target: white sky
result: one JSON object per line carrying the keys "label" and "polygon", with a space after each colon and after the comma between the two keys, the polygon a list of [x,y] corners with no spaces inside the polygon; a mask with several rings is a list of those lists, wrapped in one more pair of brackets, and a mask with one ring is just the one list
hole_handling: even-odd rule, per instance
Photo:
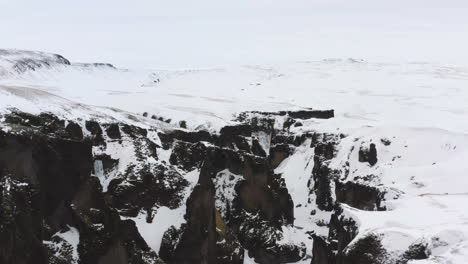
{"label": "white sky", "polygon": [[138,1],[108,0],[0,0],[0,48],[32,49],[59,53],[74,61],[98,61],[110,62],[123,67],[168,68],[208,67],[258,63],[276,63],[331,58],[342,58],[353,57],[376,61],[430,61],[468,65],[468,0],[394,0],[390,1],[368,0],[289,0],[285,1],[263,0],[195,0],[142,0]]}

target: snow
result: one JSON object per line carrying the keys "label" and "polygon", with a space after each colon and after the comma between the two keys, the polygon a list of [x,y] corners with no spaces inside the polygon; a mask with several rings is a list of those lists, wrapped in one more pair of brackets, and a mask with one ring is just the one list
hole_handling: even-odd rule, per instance
{"label": "snow", "polygon": [[[94,170],[95,176],[99,178],[102,187],[104,192],[107,192],[109,184],[118,173],[124,173],[127,169],[130,164],[137,164],[137,162],[134,148],[134,144],[129,140],[127,135],[123,138],[128,140],[116,141],[108,141],[104,150],[100,147],[93,146],[93,155],[106,154],[110,156],[113,160],[118,160],[118,166],[108,173],[104,173],[102,160],[96,160],[94,164]],[[151,162],[154,160],[150,160],[147,162]]]}
{"label": "snow", "polygon": [[[307,140],[303,145],[296,149],[296,152],[285,160],[275,169],[275,173],[281,174],[285,181],[289,192],[294,202],[294,214],[295,218],[294,227],[283,227],[284,243],[301,244],[297,242],[304,242],[307,248],[306,254],[310,254],[312,250],[313,239],[307,235],[306,232],[311,231],[321,233],[320,230],[325,228],[318,227],[314,221],[315,216],[311,216],[310,212],[313,210],[308,202],[309,196],[309,190],[307,183],[311,176],[314,163],[313,159],[314,153],[314,149],[310,147],[310,140]],[[325,235],[326,231],[324,229],[322,235]]]}
{"label": "snow", "polygon": [[219,172],[214,179],[213,182],[216,191],[215,198],[215,205],[216,209],[220,212],[221,216],[225,219],[227,211],[229,205],[231,205],[236,195],[235,191],[235,187],[238,183],[240,181],[244,179],[242,176],[232,173],[227,169],[226,169]]}
{"label": "snow", "polygon": [[162,239],[165,232],[172,226],[179,228],[185,221],[184,216],[186,212],[186,202],[190,195],[198,180],[199,170],[194,170],[185,174],[185,178],[189,181],[189,186],[186,188],[184,198],[181,206],[175,209],[171,209],[163,206],[158,208],[151,224],[146,222],[146,213],[142,211],[136,218],[128,218],[134,220],[139,231],[143,238],[151,249],[152,249],[158,254],[160,249]]}
{"label": "snow", "polygon": [[271,134],[267,134],[266,132],[262,131],[257,131],[259,132],[254,132],[252,136],[258,139],[260,145],[265,152],[265,153],[269,153],[270,150]]}
{"label": "snow", "polygon": [[244,257],[243,264],[257,264],[254,259],[249,257],[248,255],[248,251],[246,250],[244,250]]}
{"label": "snow", "polygon": [[104,171],[103,164],[102,160],[95,160],[94,165],[94,172],[95,176],[99,178],[101,182],[101,185],[105,186],[106,185],[102,184],[103,182],[102,178],[106,176],[104,176]]}
{"label": "snow", "polygon": [[66,241],[66,242],[72,246],[72,255],[74,263],[75,263],[79,260],[78,255],[79,234],[79,232],[76,228],[68,226],[69,230],[65,232],[61,233],[60,232],[55,234],[55,236],[57,236],[61,238]]}
{"label": "snow", "polygon": [[[430,241],[429,248],[432,257],[439,258],[443,255],[460,246],[460,243],[467,240],[468,229],[466,213],[468,209],[467,202],[467,197],[439,196],[430,198],[420,197],[401,199],[392,202],[398,204],[392,211],[374,212],[370,212],[360,211],[356,209],[347,208],[355,219],[360,219],[359,234],[355,241],[368,233],[381,234],[383,238],[382,243],[387,250],[395,252],[402,253],[406,250],[409,245],[419,241]],[[452,257],[447,256],[447,260]]]}
{"label": "snow", "polygon": [[[137,3],[123,0],[75,1],[45,0],[0,0],[0,32],[3,48],[21,49],[0,54],[0,114],[13,107],[32,114],[48,111],[70,120],[121,121],[147,128],[154,127],[161,129],[176,127],[181,120],[186,120],[189,129],[200,128],[215,131],[230,123],[236,113],[249,110],[265,111],[294,110],[311,107],[317,109],[335,109],[335,118],[328,120],[305,120],[302,127],[291,127],[292,132],[316,131],[346,134],[331,167],[342,168],[348,161],[350,174],[341,176],[343,180],[356,180],[359,176],[376,175],[369,184],[386,192],[386,212],[368,212],[346,207],[345,213],[359,222],[360,237],[370,233],[380,234],[386,247],[398,254],[409,244],[422,240],[428,242],[431,255],[428,260],[411,261],[412,264],[468,263],[468,180],[466,176],[468,153],[468,52],[467,0],[414,0],[374,1],[370,0],[222,1],[209,0],[189,1],[142,0]],[[311,216],[315,197],[309,194],[307,183],[313,167],[313,150],[307,142],[274,171],[282,175],[295,203],[295,225],[283,228],[285,241],[305,242],[310,255],[312,244],[305,232],[313,231],[320,235],[327,235],[327,227],[320,224],[329,220],[329,213],[318,211]],[[171,225],[180,226],[185,209],[185,205],[177,209],[159,208],[152,224],[147,224],[143,214],[134,219],[146,241],[158,253],[163,232]],[[134,160],[134,147],[124,140],[122,145],[110,141],[106,150],[93,149],[94,154],[104,153],[119,161],[119,169],[104,176],[101,160],[95,162],[95,173],[106,191],[113,174],[121,172]],[[374,167],[358,162],[358,149],[371,143],[377,145],[378,161]],[[20,73],[14,69],[15,62],[26,60],[55,62],[48,67]],[[58,63],[53,55],[38,51],[57,52],[71,60],[71,66]],[[257,136],[263,149],[270,149],[270,135],[259,132]],[[76,248],[78,233],[72,228],[64,235]],[[157,149],[160,161],[168,162],[172,150]],[[185,175],[192,181],[191,190],[198,177],[198,171]],[[113,63],[117,68],[86,64],[95,62]],[[151,119],[152,115],[172,120],[170,124]],[[149,131],[149,137],[160,146],[156,131]],[[221,176],[217,184],[236,184]],[[11,130],[0,119],[0,129],[6,132]],[[221,196],[232,200],[232,193],[216,193]],[[381,139],[391,140],[390,146],[382,145]],[[245,254],[245,263],[255,263]]]}
{"label": "snow", "polygon": [[[269,111],[310,107],[321,109],[335,108],[337,116],[329,127],[361,127],[367,125],[407,126],[422,128],[436,128],[459,132],[468,132],[468,123],[464,122],[468,107],[464,102],[468,99],[465,86],[468,75],[468,67],[454,65],[413,63],[394,64],[381,62],[355,62],[347,60],[320,60],[277,65],[230,67],[213,69],[172,71],[121,70],[105,69],[83,70],[79,67],[71,66],[61,70],[42,70],[12,78],[1,78],[0,85],[2,102],[11,102],[1,106],[20,105],[34,111],[49,109],[56,112],[71,112],[70,104],[91,116],[89,109],[92,105],[95,112],[119,118],[126,113],[117,113],[112,109],[119,109],[136,114],[145,112],[173,119],[173,123],[186,119],[190,129],[202,124],[217,130],[232,118],[232,113],[248,110]],[[159,83],[149,81],[156,72]],[[145,122],[152,122],[150,118],[140,118]],[[30,102],[40,99],[40,102]]]}
{"label": "snow", "polygon": [[[337,168],[349,161],[349,172],[347,180],[355,180],[357,176],[376,175],[371,184],[386,191],[386,203],[387,211],[377,212],[362,211],[349,207],[344,212],[359,222],[359,235],[354,241],[370,233],[377,234],[382,238],[382,243],[387,250],[395,256],[401,255],[411,244],[419,242],[429,242],[429,249],[431,253],[431,258],[449,262],[453,258],[458,260],[452,263],[466,263],[466,254],[448,253],[456,248],[461,247],[460,243],[465,240],[468,233],[468,209],[467,205],[468,197],[466,190],[466,165],[464,161],[467,156],[468,134],[436,128],[421,128],[394,126],[352,128],[345,132],[351,135],[342,140],[341,147],[337,160],[339,164],[331,164]],[[368,146],[371,142],[376,144],[378,156],[378,163],[372,167],[365,163],[358,162],[358,151],[360,146]],[[445,247],[436,246],[430,241],[439,241],[441,234],[452,234],[456,232],[466,234],[461,237],[449,237],[442,243]],[[388,139],[391,143],[387,146],[382,143],[380,139]]]}
{"label": "snow", "polygon": [[[327,59],[287,63],[180,70],[152,70],[86,67],[81,64],[44,68],[31,72],[0,77],[0,112],[5,114],[11,106],[30,113],[49,111],[68,119],[121,120],[147,128],[156,127],[161,129],[178,126],[179,121],[186,120],[189,129],[200,127],[218,131],[223,125],[230,124],[236,113],[248,110],[266,111],[295,110],[310,107],[317,109],[335,109],[336,118],[325,120],[305,120],[302,127],[291,127],[292,132],[314,131],[346,134],[339,144],[337,156],[330,166],[340,168],[349,161],[350,175],[341,175],[342,179],[353,180],[358,176],[375,175],[370,184],[387,192],[386,212],[368,212],[349,208],[345,211],[359,223],[360,236],[371,233],[382,234],[384,244],[398,255],[408,244],[422,240],[430,242],[432,253],[430,259],[419,263],[435,263],[439,260],[461,263],[468,262],[467,244],[468,198],[467,190],[468,126],[466,119],[468,111],[468,66],[440,63],[367,61],[344,59]],[[329,219],[329,214],[318,211],[314,216],[310,215],[316,197],[308,195],[307,183],[313,166],[313,150],[306,142],[274,171],[282,175],[295,203],[295,222],[294,227],[284,227],[285,239],[304,242],[310,255],[312,244],[305,231],[312,231],[325,236],[328,229],[320,224]],[[162,234],[171,225],[179,225],[185,210],[181,207],[173,211],[160,207],[153,223],[148,225],[142,215],[135,219],[142,234],[154,250],[159,249]],[[122,144],[109,142],[105,153],[119,160],[119,171],[133,160],[133,147],[124,140]],[[376,143],[378,162],[374,167],[358,162],[359,147]],[[269,149],[268,135],[258,135],[263,148]],[[158,154],[163,162],[168,160],[171,152],[158,149]],[[172,120],[170,124],[151,119],[152,114]],[[0,63],[0,68],[10,71],[7,63]],[[159,143],[155,130],[149,134]],[[382,144],[382,139],[390,140],[390,145]],[[142,112],[148,112],[150,117],[143,117]],[[104,188],[107,181],[100,176]],[[101,175],[97,164],[96,176]]]}

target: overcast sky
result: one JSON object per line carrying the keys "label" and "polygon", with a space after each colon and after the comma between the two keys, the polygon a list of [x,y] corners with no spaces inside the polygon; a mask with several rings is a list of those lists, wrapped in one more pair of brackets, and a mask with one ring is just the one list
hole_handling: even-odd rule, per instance
{"label": "overcast sky", "polygon": [[352,57],[375,61],[430,61],[468,65],[468,0],[394,0],[390,1],[368,0],[287,0],[282,1],[264,0],[195,0],[143,0],[139,1],[105,0],[0,0],[0,48],[32,49],[59,53],[74,61],[99,61],[110,62],[122,67],[166,68],[211,67],[244,64],[278,63],[329,58],[345,58]]}

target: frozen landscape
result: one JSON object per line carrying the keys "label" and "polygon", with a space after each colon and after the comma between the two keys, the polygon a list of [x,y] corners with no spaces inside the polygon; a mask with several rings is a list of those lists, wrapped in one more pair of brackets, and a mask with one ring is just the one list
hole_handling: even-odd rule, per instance
{"label": "frozen landscape", "polygon": [[[1,33],[24,31],[29,34],[6,40],[0,56],[0,263],[123,263],[198,263],[425,264],[465,264],[468,259],[468,57],[459,48],[468,42],[462,35],[468,24],[459,15],[468,7],[459,1],[449,1],[443,9],[437,1],[429,1],[423,10],[416,2],[397,14],[404,19],[412,11],[426,11],[395,24],[377,20],[375,27],[360,27],[384,9],[363,0],[369,9],[347,14],[319,1],[312,6],[302,1],[294,7],[261,1],[251,6],[246,3],[219,5],[209,1],[189,14],[168,3],[158,6],[169,16],[154,18],[150,7],[158,7],[146,1],[140,7],[126,10],[127,5],[117,0],[115,14],[104,13],[109,24],[103,23],[98,11],[77,15],[63,15],[80,5],[63,6],[54,0],[47,0],[65,11],[57,15],[78,29],[78,37],[96,35],[96,42],[76,47],[71,42],[76,37],[57,24],[53,24],[47,34],[64,34],[65,38],[30,43],[27,38],[35,35],[32,20],[19,21],[11,13],[1,18]],[[132,53],[124,53],[124,44],[112,45],[106,37],[119,41],[126,37],[150,40]],[[325,34],[309,37],[318,31],[307,27],[323,19],[342,15],[353,22],[323,20]],[[351,30],[348,49],[326,44],[336,43],[341,25]],[[182,26],[207,26],[218,19],[218,27],[231,25],[232,35],[217,27],[192,32]],[[161,44],[146,36],[152,31],[151,25],[168,26],[161,34]],[[265,7],[263,19],[283,25],[270,32],[255,14]],[[382,28],[381,39],[360,45],[361,37],[372,38]],[[180,49],[195,34],[203,40],[193,39],[193,50]],[[221,16],[231,8],[232,16],[217,18],[206,15],[214,10]],[[152,52],[151,43],[169,51],[173,43],[174,51]],[[251,43],[227,41],[252,35]],[[20,10],[23,5],[0,2],[12,10]],[[441,32],[444,37],[423,45],[426,40]],[[254,41],[274,41],[263,50]],[[209,40],[212,33],[225,32],[212,44]],[[327,11],[308,20],[307,12]],[[188,36],[172,37],[169,32],[187,32]],[[31,17],[45,16],[49,10],[31,13]],[[86,16],[88,23],[73,24]],[[84,55],[87,45],[96,49]],[[97,24],[95,33],[85,30]],[[298,32],[291,33],[292,26],[300,26]],[[245,49],[223,50],[239,45]],[[106,26],[105,33],[99,34],[100,26]],[[45,19],[38,24],[53,23]],[[247,30],[250,22],[257,26]],[[141,26],[141,31],[130,30]]]}

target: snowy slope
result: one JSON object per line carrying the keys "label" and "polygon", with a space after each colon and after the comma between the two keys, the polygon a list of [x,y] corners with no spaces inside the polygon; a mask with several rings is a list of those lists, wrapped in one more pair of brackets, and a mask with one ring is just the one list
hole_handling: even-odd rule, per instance
{"label": "snowy slope", "polygon": [[[359,176],[376,175],[368,184],[386,190],[386,211],[362,211],[345,205],[345,212],[359,223],[359,236],[374,233],[382,236],[385,247],[397,256],[413,243],[419,241],[428,242],[430,251],[430,259],[410,262],[415,264],[438,263],[468,263],[468,180],[466,176],[468,153],[468,123],[466,119],[468,112],[468,68],[451,65],[443,65],[418,62],[401,64],[372,62],[353,59],[330,59],[275,65],[183,70],[179,71],[118,69],[109,66],[67,63],[50,64],[33,70],[15,71],[15,61],[47,61],[55,57],[48,54],[17,51],[13,57],[0,54],[0,73],[9,73],[0,75],[0,111],[4,112],[11,108],[33,113],[48,111],[69,119],[94,118],[121,120],[149,127],[164,124],[150,116],[160,117],[177,127],[180,121],[186,121],[189,129],[205,129],[216,131],[233,120],[236,114],[246,110],[269,111],[307,109],[335,109],[335,118],[326,120],[312,119],[304,121],[303,126],[291,128],[295,133],[313,131],[342,133],[348,136],[339,142],[337,157],[330,165],[338,169],[348,165],[350,173],[341,175],[347,180],[358,181]],[[297,240],[306,243],[308,255],[312,249],[312,239],[305,234],[309,230],[325,236],[327,231],[319,221],[328,221],[330,216],[325,213],[311,216],[307,208],[308,190],[306,186],[313,167],[313,150],[308,141],[278,166],[275,172],[282,174],[295,204],[305,204],[295,208],[296,226],[284,231],[286,240]],[[378,162],[374,167],[358,161],[358,151],[361,145],[377,144]],[[161,241],[150,241],[151,246],[157,249]],[[167,214],[180,217],[181,211]],[[391,144],[383,144],[381,139],[387,139]],[[150,225],[145,230],[155,230]]]}
{"label": "snowy slope", "polygon": [[167,116],[177,120],[187,120],[190,127],[194,127],[202,123],[216,127],[232,119],[233,114],[246,110],[268,111],[311,107],[319,109],[333,108],[337,110],[337,120],[343,129],[349,126],[376,125],[382,124],[415,127],[430,127],[459,132],[468,132],[468,124],[463,122],[468,109],[465,103],[468,95],[465,90],[468,73],[468,68],[454,65],[437,65],[418,62],[401,64],[388,64],[349,59],[328,59],[320,61],[309,61],[283,65],[247,66],[232,68],[201,69],[172,71],[144,71],[94,67],[90,68],[77,65],[44,69],[1,79],[0,84],[4,86],[22,86],[39,90],[82,104],[117,108],[135,113],[147,112],[151,115]]}

